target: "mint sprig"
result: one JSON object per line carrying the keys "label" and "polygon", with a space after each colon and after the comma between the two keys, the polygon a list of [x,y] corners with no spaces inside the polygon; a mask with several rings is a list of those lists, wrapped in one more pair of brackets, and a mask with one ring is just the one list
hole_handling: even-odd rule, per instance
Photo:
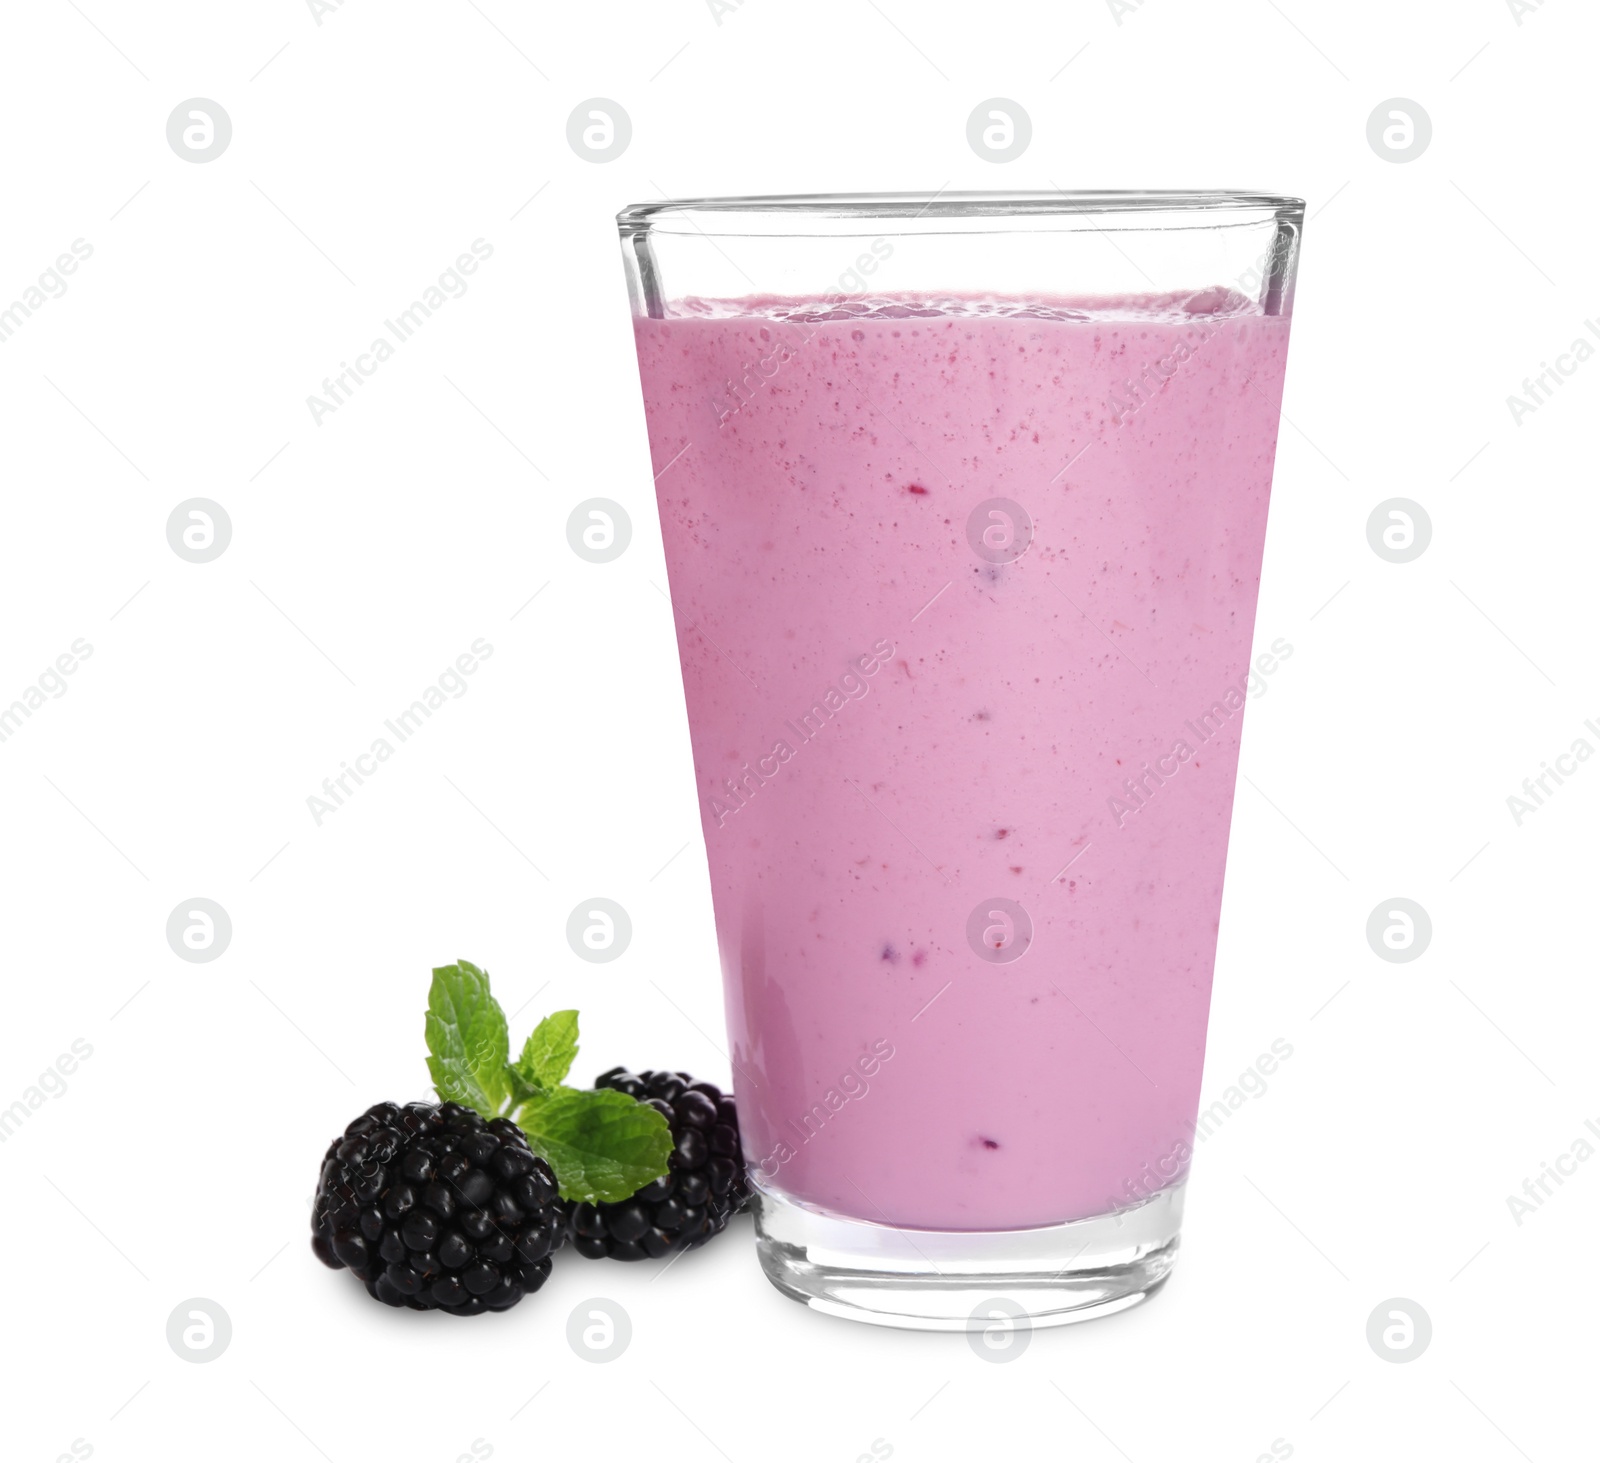
{"label": "mint sprig", "polygon": [[578,1012],[569,1010],[548,1015],[530,1034],[516,1063],[510,1062],[507,1020],[490,990],[488,973],[465,961],[433,970],[426,1024],[429,1069],[439,1098],[467,1106],[486,1118],[510,1117],[522,1128],[531,1148],[552,1166],[562,1198],[584,1202],[619,1202],[666,1173],[673,1140],[663,1114],[618,1091],[571,1088],[563,1083],[578,1052]]}

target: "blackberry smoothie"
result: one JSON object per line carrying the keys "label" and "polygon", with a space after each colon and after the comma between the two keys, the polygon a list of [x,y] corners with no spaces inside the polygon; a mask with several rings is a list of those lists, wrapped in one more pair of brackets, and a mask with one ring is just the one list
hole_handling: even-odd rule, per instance
{"label": "blackberry smoothie", "polygon": [[1125,1309],[1156,1295],[1175,1263],[1197,1110],[1243,708],[1291,645],[1251,648],[1304,203],[1251,192],[939,193],[681,200],[635,205],[618,214],[715,908],[733,1069],[762,1270],[781,1292],[823,1312],[882,1325],[969,1332],[988,1346],[998,1318],[1053,1326]]}
{"label": "blackberry smoothie", "polygon": [[836,1215],[915,1229],[973,1231],[1047,1226],[1133,1205],[1182,1178],[1193,1132],[1289,324],[1227,289],[1162,296],[1068,300],[932,298],[682,300],[635,326],[725,976],[735,1081],[751,1171],[762,1187]]}

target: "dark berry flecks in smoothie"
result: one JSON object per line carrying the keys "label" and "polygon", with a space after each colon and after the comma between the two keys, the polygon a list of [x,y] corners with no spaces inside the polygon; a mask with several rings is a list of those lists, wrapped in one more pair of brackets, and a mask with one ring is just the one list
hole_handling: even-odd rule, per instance
{"label": "dark berry flecks in smoothie", "polygon": [[[1219,291],[1101,300],[929,299],[667,301],[664,317],[635,321],[655,464],[694,444],[657,483],[736,1052],[741,1122],[750,1152],[767,1155],[859,1052],[882,1040],[895,1053],[818,1141],[800,1145],[772,1182],[784,1193],[832,1212],[914,1228],[1023,1228],[1105,1213],[1131,1177],[1193,1135],[1241,717],[1236,715],[1135,814],[1114,820],[1130,771],[1170,756],[1187,720],[1235,687],[1248,661],[1290,322]],[[1000,966],[979,961],[965,938],[972,909],[1003,891],[1027,912],[1033,931],[1026,957]],[[968,515],[991,497],[1019,503],[1034,524],[1027,553],[1006,565],[979,561],[967,539]],[[775,322],[806,325],[789,359],[717,426],[729,379],[771,350],[758,333]],[[781,767],[723,828],[708,807],[725,774],[742,766]],[[798,743],[784,725],[841,684],[824,736]],[[949,1182],[982,1152],[982,1184]],[[973,1137],[1005,1130],[996,1150]]]}

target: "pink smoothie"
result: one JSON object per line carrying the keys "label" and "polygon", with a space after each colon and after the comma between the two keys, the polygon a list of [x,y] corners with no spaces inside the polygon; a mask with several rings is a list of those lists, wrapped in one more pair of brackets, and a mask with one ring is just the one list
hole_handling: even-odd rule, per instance
{"label": "pink smoothie", "polygon": [[[1107,1213],[1182,1179],[1193,1134],[1289,323],[1222,289],[1194,295],[1083,301],[945,299],[674,301],[665,317],[635,324],[708,853],[746,1158],[763,1186],[840,1215],[902,1226],[963,1230],[1023,1228]],[[1007,520],[972,511],[993,498],[1021,505],[1033,526],[1007,548]]]}

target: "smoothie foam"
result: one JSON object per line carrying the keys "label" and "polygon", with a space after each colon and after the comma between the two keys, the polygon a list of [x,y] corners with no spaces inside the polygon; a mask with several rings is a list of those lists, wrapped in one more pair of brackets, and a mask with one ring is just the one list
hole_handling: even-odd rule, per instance
{"label": "smoothie foam", "polygon": [[[1100,300],[943,299],[678,301],[635,326],[724,971],[736,1087],[749,1161],[766,1187],[837,1214],[893,1225],[962,1230],[1021,1228],[1102,1214],[1180,1177],[1193,1131],[1289,323],[1222,289],[1187,294]],[[989,964],[968,941],[969,916],[996,899],[1020,904],[1033,931],[1019,960]],[[1020,504],[1033,523],[1025,553],[1007,563],[977,553],[968,518],[991,498]]]}

